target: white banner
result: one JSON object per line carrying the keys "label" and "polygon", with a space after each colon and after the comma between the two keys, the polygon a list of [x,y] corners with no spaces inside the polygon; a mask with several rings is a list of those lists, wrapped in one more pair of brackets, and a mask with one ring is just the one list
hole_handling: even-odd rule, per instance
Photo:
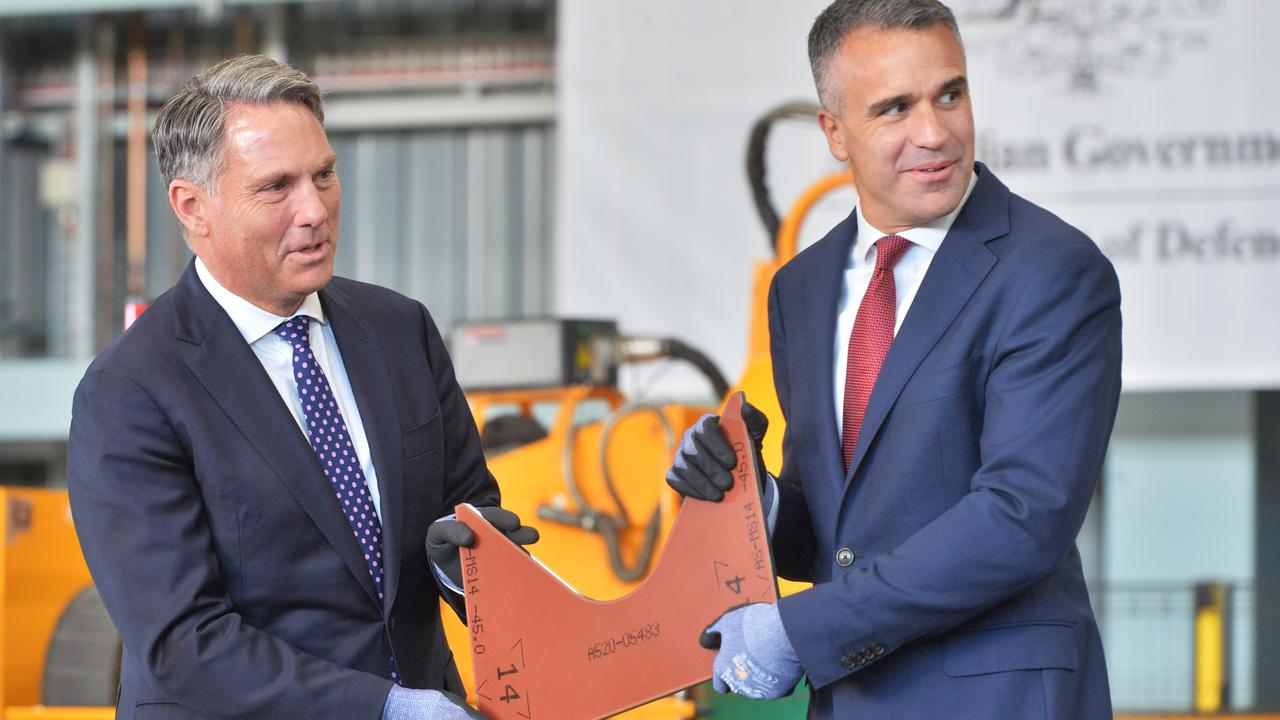
{"label": "white banner", "polygon": [[[1128,390],[1280,387],[1280,332],[1271,317],[1280,303],[1280,98],[1274,78],[1274,29],[1280,25],[1280,2],[1265,0],[958,0],[953,2],[967,49],[978,136],[978,156],[1015,190],[1089,233],[1111,257],[1121,278],[1125,327],[1125,383]],[[648,0],[562,0],[556,307],[561,314],[617,317],[625,331],[676,335],[709,352],[732,378],[744,362],[751,263],[768,252],[742,168],[748,131],[757,117],[781,101],[814,98],[805,49],[807,30],[826,0]],[[779,131],[768,157],[773,195],[784,209],[805,184],[836,168],[815,125]],[[831,199],[812,216],[804,234],[815,239],[851,209],[850,195]]]}

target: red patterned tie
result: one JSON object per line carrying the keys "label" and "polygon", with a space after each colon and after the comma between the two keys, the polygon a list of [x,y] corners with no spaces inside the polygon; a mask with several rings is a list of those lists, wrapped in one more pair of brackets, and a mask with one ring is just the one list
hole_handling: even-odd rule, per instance
{"label": "red patterned tie", "polygon": [[893,341],[896,316],[896,291],[893,269],[899,259],[911,247],[911,242],[899,236],[893,235],[878,239],[876,264],[868,287],[857,312],[849,341],[846,380],[844,391],[842,451],[846,471],[850,468],[868,402],[880,369]]}

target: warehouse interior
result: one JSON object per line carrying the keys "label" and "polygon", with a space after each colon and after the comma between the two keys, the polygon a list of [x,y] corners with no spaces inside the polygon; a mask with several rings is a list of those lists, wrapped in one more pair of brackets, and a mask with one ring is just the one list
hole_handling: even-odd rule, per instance
{"label": "warehouse interior", "polygon": [[[576,387],[554,388],[513,364],[509,387],[485,395],[502,380],[474,369],[472,409],[485,432],[495,427],[490,462],[505,492],[550,526],[540,557],[582,592],[603,599],[624,594],[642,578],[674,513],[662,479],[680,432],[734,389],[762,382],[755,360],[769,349],[760,312],[772,262],[785,259],[760,202],[785,219],[816,181],[838,171],[808,110],[768,115],[779,107],[816,104],[804,50],[804,32],[826,2],[623,3],[588,0],[6,0],[0,4],[0,470],[8,544],[0,570],[0,717],[109,718],[118,661],[111,635],[77,639],[57,631],[89,581],[65,511],[67,441],[73,391],[92,358],[122,334],[129,319],[173,284],[192,258],[166,198],[148,135],[157,109],[189,77],[224,57],[259,52],[305,70],[326,92],[325,123],[345,192],[336,274],[391,288],[422,302],[453,338],[500,323],[574,318],[630,340],[619,366]],[[1264,0],[1045,2],[954,0],[973,70],[979,156],[1015,190],[1088,231],[1117,265],[1125,300],[1124,390],[1102,477],[1078,543],[1105,647],[1114,707],[1123,716],[1280,716],[1280,339],[1268,330],[1280,290],[1280,106],[1267,88],[1268,29],[1280,20],[1280,5]],[[636,718],[803,718],[804,694],[762,706],[700,689],[632,712]],[[847,214],[854,194],[845,184],[806,206],[796,240],[804,248]],[[563,442],[584,466],[576,481],[551,451],[516,455],[530,442]],[[613,511],[627,523],[606,531],[593,524]],[[507,424],[498,419],[523,413],[538,422]]]}

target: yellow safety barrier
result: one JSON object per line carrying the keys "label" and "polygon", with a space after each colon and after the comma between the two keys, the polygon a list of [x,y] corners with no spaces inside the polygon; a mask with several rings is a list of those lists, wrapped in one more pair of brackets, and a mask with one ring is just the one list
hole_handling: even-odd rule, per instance
{"label": "yellow safety barrier", "polygon": [[4,720],[112,720],[115,716],[115,707],[57,707],[33,706],[25,707],[7,708],[4,715]]}
{"label": "yellow safety barrier", "polygon": [[1130,716],[1122,715],[1116,715],[1115,720],[1280,720],[1280,715],[1235,715],[1227,714],[1225,715],[1134,715]]}
{"label": "yellow safety barrier", "polygon": [[1194,651],[1194,708],[1199,713],[1218,712],[1229,705],[1228,638],[1227,633],[1229,604],[1227,587],[1221,583],[1200,583],[1195,588]]}

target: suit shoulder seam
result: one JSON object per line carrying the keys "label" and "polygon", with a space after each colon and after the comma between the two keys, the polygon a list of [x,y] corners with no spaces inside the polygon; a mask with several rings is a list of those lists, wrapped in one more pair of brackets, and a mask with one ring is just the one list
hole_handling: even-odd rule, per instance
{"label": "suit shoulder seam", "polygon": [[[1020,307],[1022,299],[1031,288],[1042,286],[1037,281],[1042,275],[1042,270],[1060,258],[1081,249],[1092,252],[1088,254],[1095,254],[1100,252],[1094,242],[1086,236],[1080,234],[1057,247],[1051,252],[1044,253],[1039,263],[1035,264],[1034,271],[1024,272],[1017,282],[1019,286],[1010,307],[1015,308]],[[996,334],[995,347],[997,354],[1004,341],[1010,324],[1018,312],[1006,313]]]}

